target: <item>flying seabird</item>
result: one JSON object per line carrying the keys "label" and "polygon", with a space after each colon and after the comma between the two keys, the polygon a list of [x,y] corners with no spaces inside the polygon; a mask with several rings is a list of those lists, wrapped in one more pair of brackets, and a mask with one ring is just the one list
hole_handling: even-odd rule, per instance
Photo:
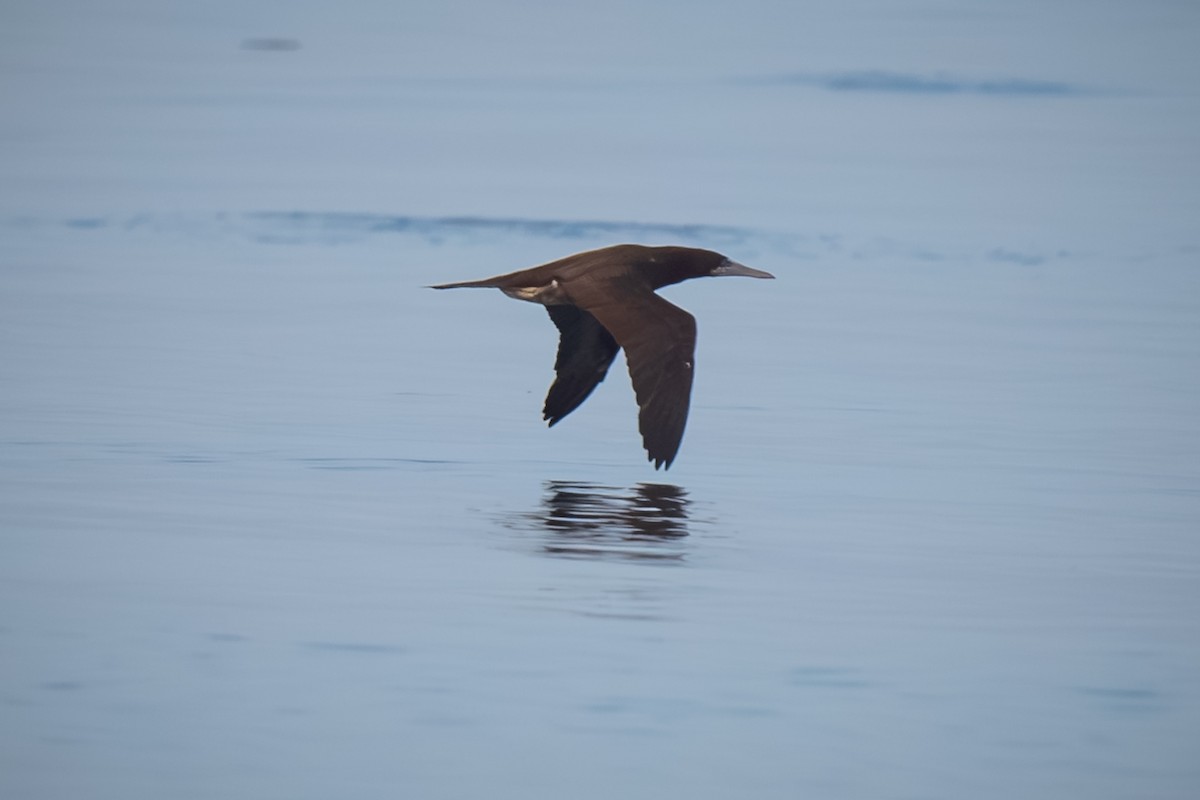
{"label": "flying seabird", "polygon": [[745,266],[713,251],[675,246],[655,247],[623,244],[572,255],[537,267],[485,279],[436,285],[429,288],[444,289],[467,287],[496,288],[516,299],[543,304],[560,333],[554,380],[545,400],[543,415],[551,427],[577,408],[604,378],[618,351],[624,348],[639,409],[639,427],[649,459],[657,468],[669,468],[676,455],[686,426],[693,376],[696,324],[693,316],[654,293],[657,289],[692,278],[729,275],[773,279],[772,274]]}

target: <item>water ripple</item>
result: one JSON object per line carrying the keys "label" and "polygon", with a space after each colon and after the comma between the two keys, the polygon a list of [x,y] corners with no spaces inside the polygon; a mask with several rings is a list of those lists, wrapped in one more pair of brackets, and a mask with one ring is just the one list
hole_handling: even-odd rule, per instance
{"label": "water ripple", "polygon": [[86,236],[102,233],[170,235],[205,241],[231,237],[265,245],[338,246],[357,243],[378,236],[400,236],[418,239],[430,245],[479,246],[511,239],[537,238],[574,241],[579,250],[620,241],[681,244],[744,254],[748,259],[761,252],[801,260],[820,260],[831,255],[850,256],[856,260],[909,260],[921,262],[977,262],[1019,267],[1041,266],[1075,256],[1062,248],[1042,253],[996,244],[972,251],[875,236],[849,240],[840,235],[820,232],[776,231],[739,226],[710,224],[458,216],[432,217],[339,211],[278,210],[203,214],[137,214],[129,216],[84,216],[54,219],[27,217],[0,218],[0,228],[54,233],[64,229]]}
{"label": "water ripple", "polygon": [[1062,97],[1092,94],[1093,92],[1083,87],[1055,80],[1012,78],[971,78],[943,73],[919,74],[882,70],[857,70],[814,74],[802,73],[790,73],[759,79],[759,83],[794,85],[809,85],[834,92],[865,92],[931,95],[974,95],[1000,97]]}
{"label": "water ripple", "polygon": [[580,558],[610,558],[665,562],[681,562],[686,552],[682,542],[688,535],[688,500],[686,490],[672,484],[640,483],[629,489],[577,482],[548,481],[538,510],[511,515],[501,522],[512,531],[535,534],[545,555],[557,557]]}

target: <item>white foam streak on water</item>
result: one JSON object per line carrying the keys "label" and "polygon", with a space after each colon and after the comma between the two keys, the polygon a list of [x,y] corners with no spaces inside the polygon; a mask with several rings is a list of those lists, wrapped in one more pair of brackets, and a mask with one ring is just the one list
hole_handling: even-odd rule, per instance
{"label": "white foam streak on water", "polygon": [[[579,51],[596,56],[628,15],[541,9],[448,17],[435,8],[370,9],[376,24],[282,7],[23,11],[3,27],[5,115],[0,149],[0,794],[21,797],[1190,797],[1198,777],[1191,742],[1199,715],[1200,288],[1195,270],[1197,98],[1177,65],[1194,63],[1195,14],[1167,5],[1074,9],[1015,6],[982,19],[962,5],[924,16],[891,5],[810,9],[804,19],[719,10],[652,12],[693,32],[650,57],[644,45],[654,26],[633,27],[620,58],[565,61],[562,39],[531,35],[530,14],[549,13],[542,30],[576,30]],[[692,417],[677,464],[666,474],[645,465],[620,364],[582,409],[547,431],[538,419],[554,356],[553,328],[540,310],[490,292],[425,290],[624,240],[713,246],[777,281],[694,281],[664,293],[700,323]],[[1090,56],[1136,28],[1146,37],[1127,73]],[[243,49],[247,39],[295,37],[300,49]],[[724,41],[696,59],[688,42]]]}

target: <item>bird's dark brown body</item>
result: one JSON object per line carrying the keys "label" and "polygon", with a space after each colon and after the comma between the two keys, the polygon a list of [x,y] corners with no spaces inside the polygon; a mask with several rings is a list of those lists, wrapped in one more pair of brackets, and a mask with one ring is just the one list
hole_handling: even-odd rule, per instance
{"label": "bird's dark brown body", "polygon": [[655,290],[690,278],[726,275],[772,278],[768,273],[746,267],[712,251],[680,247],[649,247],[624,244],[576,254],[541,266],[481,280],[438,285],[431,288],[443,289],[466,287],[497,288],[512,297],[545,305],[561,336],[555,366],[556,378],[545,400],[544,417],[553,426],[582,403],[605,376],[618,351],[624,347],[639,409],[639,427],[649,459],[658,467],[669,467],[677,453],[687,420],[693,376],[696,329],[694,317],[655,294]]}

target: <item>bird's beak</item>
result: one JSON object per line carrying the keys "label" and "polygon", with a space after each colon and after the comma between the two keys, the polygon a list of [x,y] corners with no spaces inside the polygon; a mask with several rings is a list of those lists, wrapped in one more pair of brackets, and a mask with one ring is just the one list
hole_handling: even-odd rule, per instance
{"label": "bird's beak", "polygon": [[714,269],[711,275],[716,276],[741,276],[766,279],[772,279],[776,277],[770,273],[743,265],[728,259],[726,259]]}

